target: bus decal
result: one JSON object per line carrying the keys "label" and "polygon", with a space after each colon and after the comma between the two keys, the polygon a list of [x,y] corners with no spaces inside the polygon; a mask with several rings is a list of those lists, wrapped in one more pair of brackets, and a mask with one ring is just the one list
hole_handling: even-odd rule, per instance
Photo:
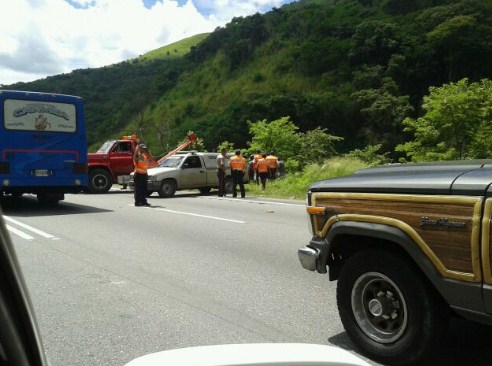
{"label": "bus decal", "polygon": [[66,119],[64,120],[69,120],[69,117],[66,112],[64,112],[56,108],[57,107],[52,105],[36,104],[29,104],[13,111],[13,117],[18,117],[23,116],[27,114],[40,113],[46,113],[54,115]]}
{"label": "bus decal", "polygon": [[4,118],[5,128],[9,130],[62,132],[75,132],[77,123],[76,118],[76,110],[74,104],[50,102],[51,103],[11,99],[5,99],[4,104]]}

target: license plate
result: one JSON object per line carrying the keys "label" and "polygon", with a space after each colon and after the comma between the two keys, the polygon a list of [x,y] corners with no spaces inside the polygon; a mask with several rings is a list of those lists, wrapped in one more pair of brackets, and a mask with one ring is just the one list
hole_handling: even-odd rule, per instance
{"label": "license plate", "polygon": [[38,169],[40,170],[35,170],[34,173],[35,176],[45,177],[49,176],[49,171],[45,169]]}

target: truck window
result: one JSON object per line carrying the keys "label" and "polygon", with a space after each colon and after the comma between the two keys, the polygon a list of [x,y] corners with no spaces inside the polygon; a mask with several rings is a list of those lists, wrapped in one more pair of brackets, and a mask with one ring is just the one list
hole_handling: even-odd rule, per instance
{"label": "truck window", "polygon": [[129,142],[118,142],[113,150],[113,152],[118,153],[127,153],[131,152],[131,143]]}
{"label": "truck window", "polygon": [[197,156],[189,156],[185,161],[183,165],[183,168],[200,168],[201,166],[201,162],[199,157]]}
{"label": "truck window", "polygon": [[178,167],[184,157],[182,156],[177,155],[173,155],[165,159],[160,165],[160,167],[168,167],[173,168]]}
{"label": "truck window", "polygon": [[106,153],[110,149],[114,142],[112,139],[111,141],[107,141],[96,151],[99,153]]}

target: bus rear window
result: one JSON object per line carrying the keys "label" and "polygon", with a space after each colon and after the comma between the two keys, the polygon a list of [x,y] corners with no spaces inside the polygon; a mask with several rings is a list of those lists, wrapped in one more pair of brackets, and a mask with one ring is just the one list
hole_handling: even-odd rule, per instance
{"label": "bus rear window", "polygon": [[76,113],[76,108],[74,104],[50,102],[46,102],[29,100],[6,99],[4,102],[4,129],[11,130],[46,132],[62,132],[71,133],[75,132],[77,128]]}

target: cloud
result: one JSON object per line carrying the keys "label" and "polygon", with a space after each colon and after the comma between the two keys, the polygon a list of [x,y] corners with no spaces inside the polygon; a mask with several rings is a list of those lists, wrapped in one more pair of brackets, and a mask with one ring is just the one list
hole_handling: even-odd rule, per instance
{"label": "cloud", "polygon": [[218,26],[222,26],[236,16],[243,16],[268,10],[274,6],[279,6],[291,0],[145,0],[146,7],[143,0],[17,0],[13,1],[0,1],[0,84],[8,85],[20,81],[31,81],[51,75],[68,72],[78,68],[92,68],[111,64],[132,58],[165,45],[199,33],[211,32]]}

